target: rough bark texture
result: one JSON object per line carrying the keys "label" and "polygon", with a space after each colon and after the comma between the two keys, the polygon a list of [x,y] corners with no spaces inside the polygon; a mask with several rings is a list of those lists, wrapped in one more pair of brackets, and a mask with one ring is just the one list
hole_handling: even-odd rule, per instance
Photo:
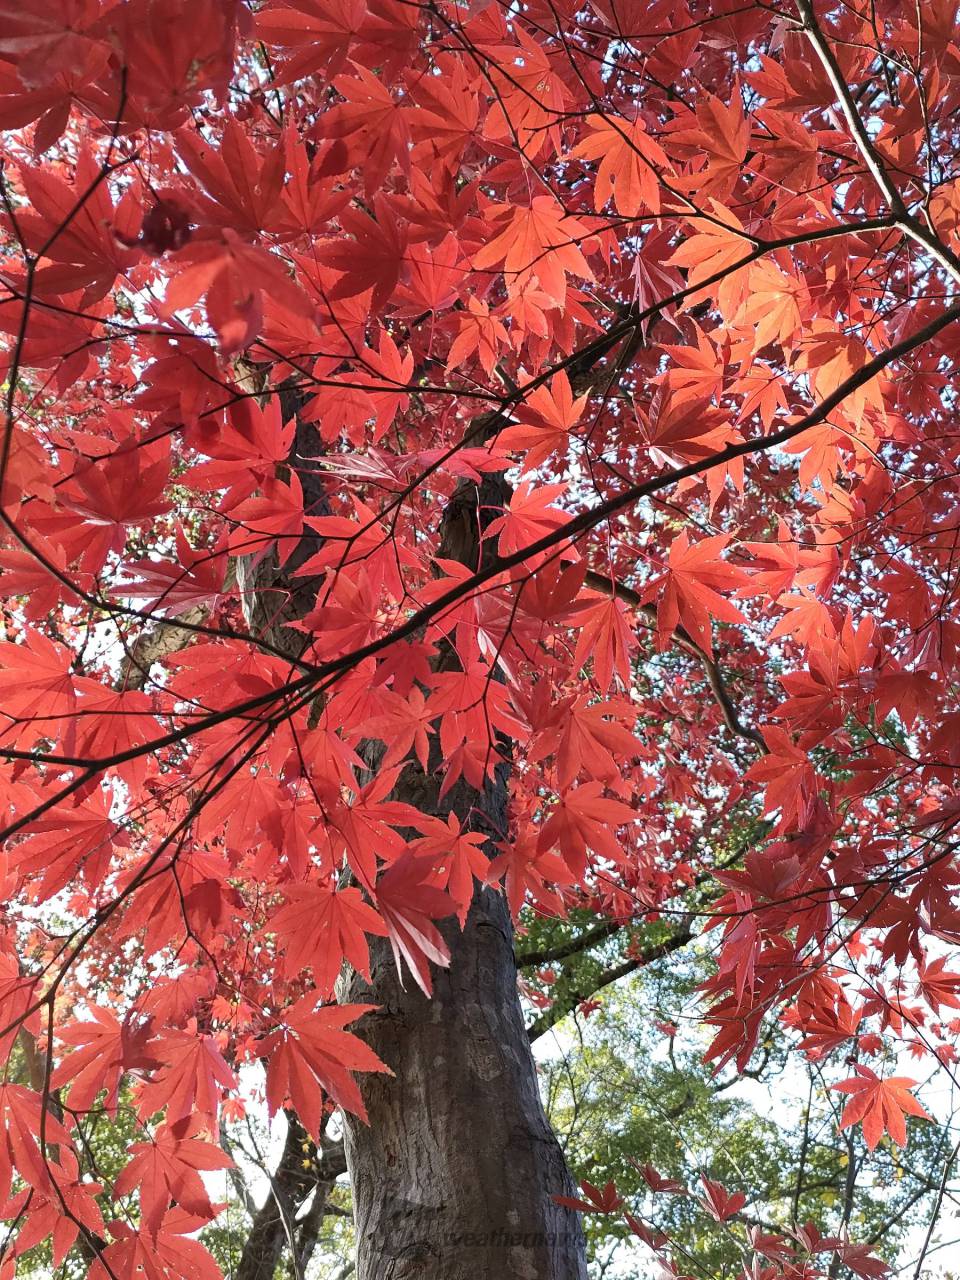
{"label": "rough bark texture", "polygon": [[374,1000],[381,1008],[359,1024],[363,1036],[396,1074],[368,1078],[362,1088],[370,1126],[346,1117],[346,1156],[352,1184],[358,1245],[357,1280],[585,1280],[583,1239],[577,1216],[552,1202],[553,1194],[572,1194],[562,1151],[545,1118],[518,997],[509,912],[502,897],[487,890],[477,894],[462,935],[455,926],[444,930],[453,953],[449,970],[436,973],[430,1001],[410,981],[401,989],[390,951],[378,947],[370,987],[355,975],[346,985],[345,998]]}

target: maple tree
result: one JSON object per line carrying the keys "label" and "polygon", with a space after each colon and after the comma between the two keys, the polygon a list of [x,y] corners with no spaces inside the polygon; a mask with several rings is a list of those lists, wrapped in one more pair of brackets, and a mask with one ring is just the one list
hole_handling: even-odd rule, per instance
{"label": "maple tree", "polygon": [[[527,983],[542,1012],[525,1028],[513,938],[537,917],[586,919],[565,954],[629,935],[624,973],[702,940],[717,952],[698,994],[712,1068],[747,1071],[770,1024],[823,1069],[870,1149],[928,1114],[898,1053],[953,1071],[958,1058],[960,753],[956,386],[960,267],[960,58],[954,1],[591,0],[584,4],[374,0],[0,0],[0,330],[4,334],[0,525],[5,637],[0,650],[4,910],[1,935],[0,1279],[41,1239],[100,1279],[219,1275],[199,1233],[222,1209],[213,1194],[233,1165],[223,1126],[256,1105],[288,1117],[276,1192],[294,1215],[347,1165],[353,1189],[359,1276],[585,1276],[580,1212],[621,1213],[616,1186],[574,1185],[540,1103],[530,1042],[618,976],[559,1000]],[[745,1275],[882,1274],[869,1245],[797,1220],[745,1239]],[[255,1217],[239,1280],[270,1278],[296,1222],[269,1202]],[[649,1170],[649,1192],[684,1196],[719,1225],[737,1218],[745,1192],[708,1176],[686,1187]],[[89,1162],[88,1126],[121,1110],[132,1120],[121,1166],[106,1184]],[[684,1268],[667,1239],[630,1210],[625,1222],[672,1276]]]}

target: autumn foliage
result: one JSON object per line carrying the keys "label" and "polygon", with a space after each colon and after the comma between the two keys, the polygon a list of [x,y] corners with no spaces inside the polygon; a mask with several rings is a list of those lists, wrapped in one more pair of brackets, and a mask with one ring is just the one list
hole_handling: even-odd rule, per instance
{"label": "autumn foliage", "polygon": [[[440,922],[466,919],[477,885],[501,886],[512,909],[681,927],[715,949],[716,965],[701,994],[712,1063],[747,1068],[766,1024],[777,1021],[825,1071],[870,1147],[925,1113],[891,1054],[955,1064],[960,996],[957,823],[960,818],[960,443],[955,416],[960,337],[960,61],[954,0],[766,4],[728,0],[493,0],[0,0],[0,321],[4,394],[0,576],[6,601],[0,663],[4,910],[0,927],[0,1052],[14,1064],[0,1083],[0,1213],[10,1229],[0,1274],[39,1239],[86,1252],[92,1277],[214,1277],[218,1269],[194,1233],[218,1214],[208,1174],[227,1168],[218,1122],[263,1099],[272,1113],[290,1105],[315,1137],[326,1107],[363,1114],[362,1075],[390,1070],[363,1042],[363,1006],[335,1002],[342,966],[366,972],[371,939],[387,939],[406,981],[424,989],[450,956]],[[414,764],[449,790],[509,778],[509,809],[496,839],[403,798],[397,783]],[[112,1188],[93,1182],[82,1165],[85,1118],[121,1105],[135,1109],[139,1133]],[[777,1273],[826,1271],[836,1251],[877,1275],[869,1250],[808,1234],[756,1250]],[[709,1179],[694,1194],[718,1222],[743,1203]],[[617,1195],[586,1186],[584,1206],[613,1213]],[[135,1208],[105,1222],[104,1194]]]}

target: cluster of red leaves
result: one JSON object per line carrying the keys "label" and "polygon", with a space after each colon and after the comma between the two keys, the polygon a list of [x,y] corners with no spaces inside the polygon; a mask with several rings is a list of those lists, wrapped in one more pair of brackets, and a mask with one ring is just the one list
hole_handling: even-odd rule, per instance
{"label": "cluster of red leaves", "polygon": [[[9,1056],[23,1033],[55,1064],[52,1078],[3,1086],[4,1215],[24,1224],[18,1249],[52,1231],[59,1256],[78,1234],[105,1231],[73,1147],[76,1118],[131,1083],[141,1135],[112,1192],[142,1205],[136,1228],[118,1218],[99,1267],[112,1276],[214,1274],[192,1231],[214,1213],[201,1173],[223,1167],[215,1120],[242,1064],[264,1058],[269,1107],[292,1103],[315,1133],[326,1105],[362,1110],[354,1073],[384,1069],[346,1025],[365,1010],[328,1003],[342,963],[366,970],[369,938],[388,937],[400,968],[429,993],[431,968],[449,957],[437,920],[465,918],[476,884],[502,885],[514,912],[586,907],[619,920],[669,919],[693,881],[720,886],[704,920],[723,944],[705,995],[713,1060],[747,1063],[765,1018],[779,1014],[811,1057],[926,1045],[951,1062],[960,982],[941,952],[960,937],[953,827],[960,816],[960,618],[957,605],[956,311],[946,302],[960,277],[955,5],[883,3],[784,14],[718,0],[595,0],[588,6],[269,0],[254,12],[238,0],[0,0],[0,124],[3,134],[0,293],[5,372],[0,569],[9,604],[0,667],[5,852],[0,1045]],[[510,758],[510,809],[494,839],[396,798],[395,783],[411,755],[448,790],[461,779],[477,790]],[[860,1068],[845,1119],[902,1141],[911,1095]],[[485,544],[470,564],[447,554],[439,516],[456,492],[469,537]],[[483,478],[517,467],[512,497],[488,509]],[[254,608],[234,561],[272,567]],[[386,749],[370,782],[359,749],[373,738]],[[63,1121],[45,1105],[51,1086],[63,1090]],[[890,56],[875,66],[878,21]]]}

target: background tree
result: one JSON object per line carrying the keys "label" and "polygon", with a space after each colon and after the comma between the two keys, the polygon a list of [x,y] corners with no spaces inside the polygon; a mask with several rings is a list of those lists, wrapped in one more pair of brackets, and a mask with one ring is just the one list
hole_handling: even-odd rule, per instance
{"label": "background tree", "polygon": [[[840,1110],[817,1063],[795,1064],[787,1040],[774,1032],[747,1075],[712,1076],[700,1059],[704,1041],[691,1024],[693,983],[703,960],[681,966],[659,963],[605,992],[600,1007],[561,1027],[544,1067],[548,1112],[573,1170],[590,1170],[591,1180],[601,1185],[612,1179],[635,1215],[650,1215],[675,1244],[685,1271],[703,1277],[739,1274],[743,1262],[737,1242],[687,1199],[671,1197],[658,1204],[642,1171],[646,1165],[686,1187],[696,1187],[703,1175],[747,1193],[739,1220],[779,1233],[813,1220],[831,1234],[847,1230],[855,1240],[867,1242],[890,1264],[911,1274],[939,1188],[936,1178],[953,1143],[954,1117],[944,1115],[942,1124],[917,1126],[906,1157],[893,1142],[884,1141],[871,1153],[852,1132],[837,1133]],[[587,1219],[591,1275],[641,1277],[649,1273],[649,1260],[623,1219],[600,1215]],[[955,1233],[947,1220],[938,1243],[951,1244]],[[951,1176],[946,1187],[952,1197],[956,1183]]]}
{"label": "background tree", "polygon": [[[289,1113],[286,1141],[235,1265],[241,1280],[309,1267],[344,1164],[351,1178],[360,1278],[585,1276],[580,1210],[626,1227],[671,1275],[700,1264],[605,1182],[576,1196],[538,1092],[530,1040],[649,963],[717,952],[697,991],[711,1070],[755,1072],[771,1043],[817,1065],[845,1135],[858,1126],[870,1152],[924,1115],[907,1054],[953,1077],[960,989],[957,971],[957,604],[958,53],[954,3],[686,0],[417,4],[404,0],[0,0],[1,329],[7,336],[0,488],[6,641],[0,651],[6,907],[0,940],[0,1209],[8,1223],[2,1268],[49,1236],[52,1263],[108,1278],[218,1275],[203,1241],[234,1167],[230,1128],[261,1108]],[[755,1224],[742,1188],[645,1171],[649,1194],[678,1225],[713,1222],[746,1275],[880,1274],[870,1238],[851,1242],[854,1200],[831,1236],[789,1214]],[[100,1164],[87,1140],[92,1117],[122,1115],[122,1158]],[[574,921],[571,937],[539,946],[512,934],[520,914]],[[956,1153],[933,1146],[929,1247]],[[525,1028],[516,965],[541,1011]]]}

